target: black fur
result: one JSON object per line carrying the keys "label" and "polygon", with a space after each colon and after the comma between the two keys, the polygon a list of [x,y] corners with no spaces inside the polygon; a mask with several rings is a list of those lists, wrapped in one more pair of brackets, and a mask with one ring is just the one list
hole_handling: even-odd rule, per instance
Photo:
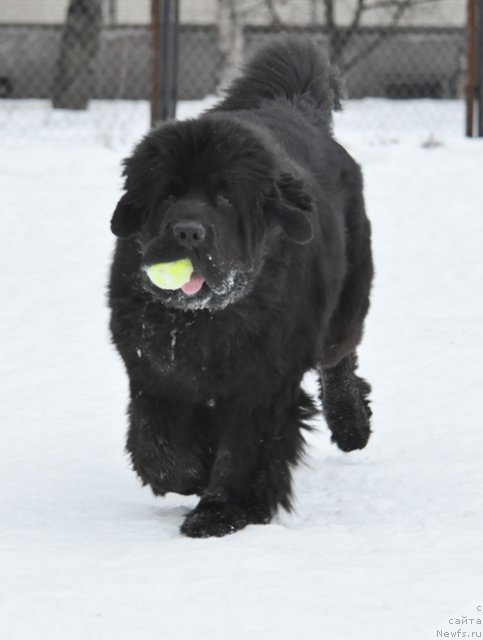
{"label": "black fur", "polygon": [[[136,473],[159,496],[171,491],[202,496],[198,505],[186,518],[181,531],[190,536],[220,536],[252,523],[268,523],[278,506],[291,509],[291,469],[303,454],[303,429],[314,412],[313,402],[299,386],[306,370],[319,370],[324,411],[334,441],[345,451],[365,446],[369,435],[368,384],[356,375],[356,350],[368,308],[372,273],[369,221],[365,216],[360,168],[331,135],[330,108],[338,106],[338,91],[327,61],[314,45],[296,38],[284,38],[257,54],[221,104],[197,119],[165,125],[147,135],[125,162],[125,191],[112,218],[112,231],[119,236],[109,281],[112,337],[125,363],[130,381],[129,430],[127,446]],[[189,257],[206,284],[194,295],[158,289],[147,278],[144,266]],[[173,232],[174,225],[197,231],[193,238]]]}

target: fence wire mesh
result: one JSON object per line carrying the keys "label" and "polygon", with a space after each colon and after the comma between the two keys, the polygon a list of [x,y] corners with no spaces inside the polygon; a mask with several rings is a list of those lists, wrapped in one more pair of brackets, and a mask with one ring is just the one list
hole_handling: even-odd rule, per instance
{"label": "fence wire mesh", "polygon": [[[389,128],[418,128],[436,136],[441,129],[462,135],[465,61],[465,3],[459,0],[193,0],[180,0],[177,77],[179,100],[200,100],[216,94],[238,72],[243,58],[269,39],[280,33],[298,33],[326,47],[341,70],[348,102],[347,111],[359,129],[375,135]],[[3,139],[63,140],[73,135],[77,141],[94,138],[106,143],[133,141],[148,128],[152,53],[150,23],[150,0],[0,0],[0,126]],[[186,105],[180,104],[180,114],[186,112]]]}

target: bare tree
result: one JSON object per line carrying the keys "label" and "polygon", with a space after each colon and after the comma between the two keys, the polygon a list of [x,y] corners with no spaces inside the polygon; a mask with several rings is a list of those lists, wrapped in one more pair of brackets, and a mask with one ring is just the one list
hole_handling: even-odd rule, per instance
{"label": "bare tree", "polygon": [[[319,10],[318,14],[324,13],[324,29],[327,34],[331,60],[344,72],[350,70],[372,53],[386,40],[394,35],[404,17],[412,10],[420,6],[437,4],[441,0],[354,0],[354,6],[348,26],[343,26],[338,22],[336,12],[336,0],[311,0],[314,8],[318,5]],[[365,45],[349,54],[350,45],[354,43],[354,37],[364,25],[364,18],[377,9],[384,12],[379,33]]]}
{"label": "bare tree", "polygon": [[[425,5],[435,5],[441,0],[354,0],[348,21],[341,22],[337,10],[342,4],[337,0],[309,0],[311,26],[320,26],[321,31],[327,35],[330,55],[333,61],[343,72],[351,69],[373,52],[386,40],[395,34],[404,17],[417,7]],[[226,86],[233,78],[239,70],[244,55],[244,29],[253,19],[255,15],[264,12],[269,25],[276,30],[283,27],[280,8],[289,0],[218,0],[219,49],[220,61],[219,85]],[[365,44],[358,48],[354,47],[355,37],[365,25],[365,19],[376,10],[382,12],[379,31]]]}
{"label": "bare tree", "polygon": [[102,23],[102,9],[100,0],[70,0],[62,37],[56,75],[53,90],[53,104],[55,108],[76,109],[86,109],[89,100],[94,93],[97,67],[97,61]]}
{"label": "bare tree", "polygon": [[218,46],[220,59],[219,64],[219,69],[218,86],[226,87],[232,81],[240,67],[243,58],[244,48],[244,35],[243,33],[244,25],[240,15],[236,0],[218,0],[217,7],[217,18],[219,35]]}
{"label": "bare tree", "polygon": [[230,83],[240,70],[243,60],[245,45],[244,28],[250,21],[251,17],[258,11],[264,11],[268,16],[269,24],[276,29],[282,27],[282,21],[280,17],[277,4],[280,0],[217,0],[217,18],[219,38],[218,43],[218,48],[220,59],[219,65],[218,86],[225,87]]}

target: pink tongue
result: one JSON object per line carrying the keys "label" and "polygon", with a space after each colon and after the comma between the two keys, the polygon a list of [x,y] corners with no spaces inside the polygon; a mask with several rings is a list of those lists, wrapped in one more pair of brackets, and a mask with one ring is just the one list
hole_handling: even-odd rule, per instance
{"label": "pink tongue", "polygon": [[205,279],[201,275],[197,273],[193,273],[190,279],[186,284],[181,287],[182,291],[187,295],[193,295],[197,293],[202,287],[205,281]]}

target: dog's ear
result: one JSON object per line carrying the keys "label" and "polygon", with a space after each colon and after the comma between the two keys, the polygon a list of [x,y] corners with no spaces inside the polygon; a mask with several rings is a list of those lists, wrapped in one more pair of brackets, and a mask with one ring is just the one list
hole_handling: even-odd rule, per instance
{"label": "dog's ear", "polygon": [[268,218],[271,223],[280,226],[291,240],[298,244],[307,244],[313,237],[313,229],[310,219],[313,203],[311,196],[307,192],[302,180],[287,173],[282,173],[277,181],[273,194],[269,201],[267,209]]}
{"label": "dog's ear", "polygon": [[111,220],[111,230],[116,237],[125,238],[139,231],[141,227],[142,218],[142,214],[140,210],[136,209],[129,197],[129,194],[124,194],[119,201],[117,205]]}

